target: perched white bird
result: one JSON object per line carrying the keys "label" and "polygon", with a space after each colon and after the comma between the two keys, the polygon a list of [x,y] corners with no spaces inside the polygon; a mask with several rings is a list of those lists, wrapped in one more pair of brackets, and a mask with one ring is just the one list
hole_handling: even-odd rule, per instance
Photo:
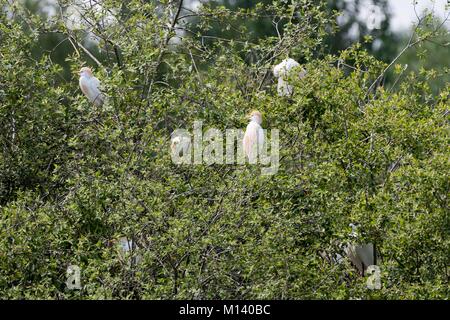
{"label": "perched white bird", "polygon": [[374,248],[373,244],[369,243],[364,245],[350,245],[346,247],[345,251],[352,263],[358,270],[361,275],[364,275],[368,267],[375,264],[375,256]]}
{"label": "perched white bird", "polygon": [[127,252],[131,251],[133,245],[132,241],[125,237],[120,237],[122,238],[118,239],[118,244],[120,248],[123,253],[127,253]]}
{"label": "perched white bird", "polygon": [[261,126],[262,122],[262,114],[258,111],[253,111],[249,116],[251,122],[247,126],[244,136],[243,141],[243,147],[245,154],[248,158],[250,163],[256,163],[257,156],[258,152],[260,155],[264,144],[264,132]]}
{"label": "perched white bird", "polygon": [[172,155],[183,157],[189,154],[190,152],[191,140],[189,137],[185,136],[176,136],[171,139],[171,147]]}
{"label": "perched white bird", "polygon": [[[122,238],[118,239],[117,243],[120,249],[120,256],[123,258],[134,250],[138,249],[131,239],[129,239],[126,237],[120,237]],[[138,263],[142,260],[142,256],[138,255],[136,255],[132,258],[134,263]]]}
{"label": "perched white bird", "polygon": [[[336,245],[344,251],[344,255],[350,260],[352,264],[358,271],[361,276],[364,276],[367,271],[368,267],[377,263],[376,258],[376,254],[375,247],[372,243],[364,244],[363,245],[350,243],[351,244],[339,244],[339,242],[335,242]],[[319,252],[320,256],[331,263],[338,264],[344,263],[345,257],[340,254],[335,252],[329,253],[323,251]],[[357,226],[353,224],[349,224],[352,228],[352,231],[349,236],[356,239],[358,236],[357,230]]]}
{"label": "perched white bird", "polygon": [[101,106],[104,101],[104,96],[101,92],[99,86],[100,88],[100,82],[97,78],[93,76],[91,69],[87,67],[83,67],[80,71],[79,83],[81,90],[92,104],[93,102],[95,106]]}
{"label": "perched white bird", "polygon": [[293,92],[293,86],[288,83],[287,78],[291,72],[294,68],[299,69],[298,75],[300,80],[306,75],[306,71],[302,68],[300,70],[300,64],[296,61],[288,57],[279,64],[274,67],[273,72],[274,76],[278,78],[278,82],[277,89],[279,96],[291,96]]}
{"label": "perched white bird", "polygon": [[[345,248],[345,252],[355,267],[357,268],[361,275],[364,275],[367,269],[371,265],[375,265],[376,263],[375,249],[372,243],[361,245],[352,245],[354,244],[349,245]],[[357,228],[354,224],[350,224],[352,231],[351,236],[356,237],[357,235]]]}

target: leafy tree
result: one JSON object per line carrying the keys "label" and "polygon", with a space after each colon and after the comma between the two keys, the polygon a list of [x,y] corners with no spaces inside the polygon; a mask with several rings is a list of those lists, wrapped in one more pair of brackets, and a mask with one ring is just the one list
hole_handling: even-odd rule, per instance
{"label": "leafy tree", "polygon": [[[391,91],[378,81],[396,66],[376,59],[359,42],[333,55],[321,49],[335,19],[324,6],[310,1],[268,3],[234,10],[208,2],[195,9],[186,8],[184,1],[104,0],[101,5],[68,0],[58,1],[62,13],[50,19],[29,13],[20,2],[3,3],[4,15],[0,16],[0,122],[0,296],[6,299],[29,298],[73,299],[246,298],[311,299],[448,299],[449,231],[448,84],[434,94],[428,84],[434,73],[428,69],[402,77]],[[280,130],[280,166],[276,175],[261,175],[260,165],[217,164],[177,165],[170,160],[170,136],[174,129],[185,128],[192,132],[194,121],[203,120],[203,129],[245,128],[247,121],[245,114],[256,108],[264,113],[263,127]],[[344,255],[345,244],[375,242],[381,271],[382,289],[366,289],[367,277],[360,276]],[[289,55],[304,57],[303,66],[307,71],[305,79],[288,78],[294,87],[293,97],[279,97],[270,74],[272,66]],[[50,51],[32,59],[32,50],[47,33],[59,33],[74,51],[65,59],[71,70],[69,81],[60,81],[64,70],[53,62]],[[77,70],[89,64],[103,85],[107,100],[102,107],[95,107],[79,92]],[[286,21],[281,34],[253,37],[237,20],[256,21],[267,15]],[[70,264],[81,267],[81,290],[66,289],[66,269]],[[238,26],[232,38],[218,38],[205,46],[205,37],[214,25],[231,29]],[[131,251],[124,253],[117,243],[124,236],[133,242]],[[433,34],[416,32],[413,42],[432,38]],[[352,238],[349,223],[359,223],[358,239]],[[86,36],[96,38],[97,50],[85,45]],[[68,23],[75,17],[78,24]]]}
{"label": "leafy tree", "polygon": [[[408,74],[410,70],[424,75],[429,73],[429,79],[427,82],[432,91],[433,95],[437,95],[444,88],[450,83],[450,57],[448,54],[448,48],[450,45],[448,31],[441,28],[446,22],[438,19],[434,19],[432,15],[427,14],[421,17],[424,19],[422,31],[424,37],[431,34],[434,36],[420,43],[415,47],[408,51],[399,59],[397,68],[401,78]],[[400,44],[404,45],[409,41],[404,37]]]}

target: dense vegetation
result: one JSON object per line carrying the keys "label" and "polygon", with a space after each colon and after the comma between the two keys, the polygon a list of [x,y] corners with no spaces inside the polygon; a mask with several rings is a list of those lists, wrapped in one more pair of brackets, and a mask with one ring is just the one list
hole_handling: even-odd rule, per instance
{"label": "dense vegetation", "polygon": [[[21,2],[3,1],[0,27],[0,297],[6,299],[29,298],[73,299],[118,298],[143,299],[276,298],[285,299],[448,299],[449,271],[449,98],[448,67],[433,69],[425,64],[415,72],[405,72],[403,64],[382,61],[366,50],[369,37],[333,54],[324,49],[333,30],[337,30],[335,14],[315,1],[270,1],[247,8],[227,8],[211,2],[190,10],[182,1],[104,0],[101,6],[87,2],[60,0],[55,14],[49,17],[30,13]],[[203,121],[203,129],[246,128],[246,114],[255,108],[264,114],[263,128],[280,130],[280,167],[276,175],[262,176],[258,165],[173,165],[169,149],[172,130],[182,127],[192,132],[194,121]],[[347,259],[337,264],[332,257],[343,252],[345,244],[375,242],[383,287],[378,290],[366,289],[367,277],[361,277]],[[293,97],[279,97],[271,71],[274,65],[288,56],[297,59],[307,71],[305,79],[289,79],[294,86]],[[101,108],[92,106],[78,88],[78,69],[89,64],[102,83],[108,100]],[[428,15],[419,21],[405,54],[431,40],[449,42],[448,34]],[[61,40],[52,47],[64,46],[70,78],[56,60],[53,50],[37,51],[44,38],[56,35]],[[68,265],[80,266],[82,289],[66,289],[66,272]],[[270,33],[255,37],[246,21],[275,21]],[[116,243],[122,236],[133,240],[133,251],[124,254]],[[358,238],[352,237],[350,223],[358,225]],[[383,81],[390,71],[390,85]]]}

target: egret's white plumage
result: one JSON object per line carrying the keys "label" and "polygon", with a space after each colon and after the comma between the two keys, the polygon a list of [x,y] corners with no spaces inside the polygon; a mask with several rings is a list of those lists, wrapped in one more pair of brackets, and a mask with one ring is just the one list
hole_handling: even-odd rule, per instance
{"label": "egret's white plumage", "polygon": [[293,92],[293,86],[289,84],[286,78],[288,77],[293,69],[299,69],[298,75],[301,80],[306,74],[306,72],[304,69],[300,69],[300,64],[296,61],[288,57],[279,64],[274,67],[273,72],[274,76],[278,78],[277,92],[279,96],[291,96]]}
{"label": "egret's white plumage", "polygon": [[358,269],[359,273],[363,275],[366,271],[369,266],[375,265],[374,252],[374,248],[373,244],[369,243],[364,245],[350,245],[345,248],[345,252],[354,266]]}
{"label": "egret's white plumage", "polygon": [[261,126],[262,122],[262,114],[258,111],[254,111],[249,115],[250,122],[247,126],[244,136],[243,141],[243,147],[245,154],[248,158],[250,163],[255,163],[257,158],[257,154],[261,153],[264,143],[264,134],[263,130]]}
{"label": "egret's white plumage", "polygon": [[[345,247],[345,252],[350,260],[357,269],[363,275],[367,269],[371,265],[375,265],[376,261],[374,247],[372,243],[361,245],[357,245],[351,244]],[[349,224],[352,228],[352,232],[351,232],[350,236],[357,237],[357,227],[353,224]]]}
{"label": "egret's white plumage", "polygon": [[[128,254],[133,252],[133,250],[137,250],[138,249],[131,239],[129,239],[126,237],[122,237],[118,239],[117,243],[120,249],[120,254],[123,258],[128,255]],[[142,260],[142,256],[140,255],[136,255],[132,258],[134,263],[138,263]]]}
{"label": "egret's white plumage", "polygon": [[83,92],[90,102],[94,103],[95,106],[101,106],[104,101],[104,96],[100,90],[100,82],[97,78],[93,76],[91,69],[84,66],[80,71],[79,85],[82,92]]}
{"label": "egret's white plumage", "polygon": [[121,237],[118,241],[121,249],[124,253],[131,251],[133,245],[132,240],[125,237]]}

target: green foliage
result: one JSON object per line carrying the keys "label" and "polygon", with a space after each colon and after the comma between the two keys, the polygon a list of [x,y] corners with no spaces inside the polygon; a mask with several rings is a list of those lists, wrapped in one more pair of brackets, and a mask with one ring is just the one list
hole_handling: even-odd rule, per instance
{"label": "green foliage", "polygon": [[[71,27],[62,18],[29,20],[26,27],[19,21],[28,14],[15,6],[16,19],[0,17],[0,123],[0,297],[7,299],[27,298],[74,299],[212,299],[448,299],[449,223],[448,83],[434,95],[428,84],[430,72],[413,73],[401,80],[395,90],[369,88],[387,66],[357,44],[334,55],[319,54],[334,16],[308,1],[280,1],[232,12],[214,4],[205,4],[192,19],[189,10],[178,11],[179,2],[128,1],[107,0],[97,9],[83,10],[79,26]],[[245,115],[254,108],[263,112],[263,127],[280,129],[280,170],[273,176],[262,176],[257,165],[174,165],[170,156],[170,133],[179,127],[192,131],[194,121],[203,120],[204,128],[246,128]],[[382,289],[367,290],[365,277],[360,277],[347,259],[335,264],[329,256],[344,255],[343,245],[351,242],[349,223],[358,223],[361,231],[358,241],[376,243],[380,258]],[[254,21],[264,15],[273,15],[285,21],[282,35],[255,36],[245,32],[245,25],[227,38],[214,39],[208,47],[203,41],[213,23],[227,31],[239,19]],[[44,31],[61,33],[74,49],[66,59],[72,75],[68,81],[60,81],[64,70],[53,63],[51,52],[33,59],[31,53]],[[305,79],[289,78],[295,89],[292,98],[278,98],[270,68],[291,53],[304,58]],[[93,107],[79,91],[76,70],[90,62],[108,97],[104,107]],[[65,283],[67,266],[78,265],[81,269],[82,290],[68,290]],[[133,251],[123,254],[116,243],[123,236],[134,241]],[[96,36],[99,54],[84,45],[87,31]],[[61,1],[67,10],[70,1]],[[102,64],[97,65],[87,51]],[[301,12],[294,20],[293,12]]]}
{"label": "green foliage", "polygon": [[[407,69],[398,76],[403,76],[411,71],[420,74],[426,81],[432,92],[432,95],[438,95],[440,91],[448,85],[450,81],[450,56],[448,53],[450,45],[450,39],[447,30],[440,28],[444,21],[437,20],[430,17],[425,23],[419,35],[425,37],[430,36],[426,40],[404,54],[398,62],[404,69],[407,65]],[[403,44],[408,40],[404,39]]]}

